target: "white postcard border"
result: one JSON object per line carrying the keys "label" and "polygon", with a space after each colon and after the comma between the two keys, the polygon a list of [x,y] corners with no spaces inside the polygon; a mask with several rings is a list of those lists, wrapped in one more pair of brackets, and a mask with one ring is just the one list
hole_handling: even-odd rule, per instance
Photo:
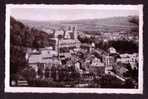
{"label": "white postcard border", "polygon": [[[100,94],[105,93],[110,94],[108,93],[123,94],[142,94],[143,92],[143,6],[142,4],[136,5],[78,5],[54,5],[36,4],[7,4],[6,7],[6,13],[5,32],[6,36],[5,43],[5,54],[6,52],[5,61],[5,92],[18,93],[98,93]],[[86,9],[108,9],[133,10],[139,10],[139,66],[138,85],[138,89],[123,89],[99,88],[60,88],[34,87],[12,87],[9,85],[10,79],[9,80],[10,76],[10,15],[11,11],[9,11],[13,8],[23,8],[21,7],[26,8],[61,8],[66,9],[70,7],[74,8],[72,9],[77,9],[81,8]]]}

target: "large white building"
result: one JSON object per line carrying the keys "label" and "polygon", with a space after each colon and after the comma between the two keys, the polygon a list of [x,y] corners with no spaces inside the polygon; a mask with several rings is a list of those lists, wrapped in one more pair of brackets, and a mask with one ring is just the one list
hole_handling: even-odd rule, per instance
{"label": "large white building", "polygon": [[33,50],[31,51],[30,49],[29,53],[26,53],[26,60],[28,60],[28,65],[32,67],[35,71],[36,73],[36,77],[40,76],[39,75],[38,72],[41,71],[44,73],[46,69],[51,69],[53,65],[54,66],[57,66],[61,64],[57,57],[58,53],[57,55],[57,52],[48,47],[44,48],[40,48],[39,50]]}
{"label": "large white building", "polygon": [[50,38],[49,44],[51,41],[51,39],[54,43],[53,46],[56,51],[58,52],[58,57],[59,55],[60,59],[63,59],[67,57],[70,57],[71,54],[70,51],[80,47],[80,43],[78,39],[77,40],[78,32],[75,26],[70,26],[70,28],[69,26],[67,30],[65,30],[63,29],[55,31],[54,36],[54,38]]}

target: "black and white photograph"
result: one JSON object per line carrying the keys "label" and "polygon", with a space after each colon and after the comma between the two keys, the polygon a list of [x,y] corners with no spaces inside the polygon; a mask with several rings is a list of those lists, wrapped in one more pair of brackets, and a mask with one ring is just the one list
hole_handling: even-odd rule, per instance
{"label": "black and white photograph", "polygon": [[77,4],[73,5],[68,5],[22,4],[6,4],[6,21],[5,25],[6,29],[6,40],[5,47],[6,55],[5,59],[6,63],[5,70],[5,92],[24,92],[47,93],[109,93],[142,94],[143,90],[143,11],[143,5],[81,5]]}

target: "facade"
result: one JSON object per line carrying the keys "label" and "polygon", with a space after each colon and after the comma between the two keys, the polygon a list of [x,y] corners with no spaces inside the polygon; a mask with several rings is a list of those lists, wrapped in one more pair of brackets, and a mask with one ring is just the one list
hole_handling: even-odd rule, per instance
{"label": "facade", "polygon": [[113,66],[115,66],[115,58],[112,56],[108,55],[103,57],[103,61],[105,66],[105,73],[107,73],[113,69]]}
{"label": "facade", "polygon": [[138,54],[136,53],[130,54],[124,53],[126,54],[120,54],[121,59],[120,57],[119,59],[118,57],[117,62],[120,62],[126,64],[130,64],[130,65],[132,69],[138,69],[137,65],[138,67],[138,64],[137,64],[139,60],[138,59]]}
{"label": "facade", "polygon": [[77,32],[76,27],[74,27],[70,26],[70,27],[67,28],[69,29],[65,30],[63,29],[55,31],[54,36],[54,38],[49,38],[49,43],[52,43],[49,45],[52,45],[53,49],[58,52],[58,55],[60,59],[66,59],[64,58],[70,57],[71,54],[70,51],[76,49],[80,47],[80,43],[78,39],[77,40],[78,30]]}
{"label": "facade", "polygon": [[94,73],[96,73],[94,74],[98,76],[104,74],[105,72],[105,68],[104,63],[101,62],[100,59],[99,59],[95,57],[92,61],[92,63],[90,67],[90,71],[92,71]]}
{"label": "facade", "polygon": [[[48,78],[49,77],[51,73],[50,72],[50,71],[52,67],[52,66],[56,66],[60,64],[60,61],[58,61],[57,56],[57,52],[54,51],[48,48],[44,48],[37,50],[33,50],[28,59],[28,62],[29,66],[30,66],[35,70],[36,74],[36,78],[45,78],[46,75]],[[47,70],[48,72],[48,76],[47,75]]]}

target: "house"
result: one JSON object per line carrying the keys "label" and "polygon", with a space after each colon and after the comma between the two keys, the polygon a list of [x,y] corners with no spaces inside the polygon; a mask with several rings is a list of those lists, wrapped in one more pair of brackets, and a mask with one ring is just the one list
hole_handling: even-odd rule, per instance
{"label": "house", "polygon": [[111,71],[115,65],[116,61],[115,62],[115,57],[114,56],[106,55],[103,57],[103,61],[105,66],[105,73],[109,73],[109,71]]}
{"label": "house", "polygon": [[122,63],[118,63],[118,64],[114,66],[114,69],[115,73],[121,77],[125,76],[124,75],[125,72],[126,74],[127,70],[128,72],[127,65]]}
{"label": "house", "polygon": [[57,52],[53,50],[49,49],[51,48],[45,47],[47,48],[42,48],[38,50],[33,50],[28,59],[28,62],[29,66],[30,66],[35,70],[37,75],[36,76],[37,78],[41,76],[43,77],[41,78],[44,78],[45,70],[49,69],[50,70],[53,65],[57,65],[61,64],[59,60],[57,58]]}
{"label": "house", "polygon": [[138,63],[137,65],[138,61],[138,54],[136,53],[130,54],[124,53],[126,54],[120,54],[120,57],[122,57],[117,59],[117,63],[120,63],[118,62],[126,64],[130,64],[132,69],[138,69],[138,65],[137,67]]}
{"label": "house", "polygon": [[92,61],[91,65],[89,69],[90,71],[94,73],[94,74],[99,76],[100,75],[104,74],[105,72],[105,67],[104,63],[101,62],[99,58],[95,57]]}

